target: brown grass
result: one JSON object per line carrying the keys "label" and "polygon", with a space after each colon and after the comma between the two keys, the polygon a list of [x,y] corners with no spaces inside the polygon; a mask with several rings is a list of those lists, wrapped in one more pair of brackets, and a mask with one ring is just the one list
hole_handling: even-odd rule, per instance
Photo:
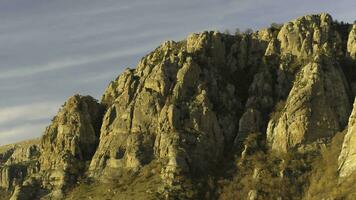
{"label": "brown grass", "polygon": [[307,192],[306,191],[305,199],[311,200],[324,199],[356,199],[356,174],[345,179],[341,181],[338,176],[338,157],[340,153],[345,132],[345,131],[335,135],[331,143],[328,147],[321,149],[321,157],[313,163],[313,171],[310,177],[310,185]]}

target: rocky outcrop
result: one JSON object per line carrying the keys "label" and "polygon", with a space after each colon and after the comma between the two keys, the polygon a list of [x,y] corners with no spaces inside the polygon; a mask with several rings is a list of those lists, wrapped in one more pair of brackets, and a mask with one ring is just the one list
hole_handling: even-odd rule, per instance
{"label": "rocky outcrop", "polygon": [[347,50],[351,58],[356,59],[356,24],[353,25],[348,37],[347,46]]}
{"label": "rocky outcrop", "polygon": [[342,73],[338,67],[333,65],[327,58],[321,57],[315,57],[316,60],[304,66],[298,74],[288,97],[282,113],[279,118],[270,120],[267,131],[267,137],[272,149],[285,152],[289,149],[313,142],[319,139],[333,136],[338,131],[342,130],[346,125],[350,109],[349,97],[347,91],[347,86],[345,86]]}
{"label": "rocky outcrop", "polygon": [[[100,143],[91,163],[89,171],[92,177],[99,177],[103,179],[111,177],[121,170],[138,170],[154,159],[163,162],[162,177],[165,183],[170,186],[177,184],[174,177],[208,169],[216,165],[224,150],[224,144],[232,142],[236,134],[237,127],[235,123],[239,117],[238,110],[241,106],[241,101],[236,95],[236,82],[231,75],[226,81],[223,73],[233,72],[237,70],[237,63],[227,64],[229,56],[232,61],[231,48],[224,43],[228,38],[216,32],[206,32],[189,36],[187,40],[182,42],[166,42],[140,62],[136,70],[127,70],[115,81],[110,84],[103,97],[103,102],[108,105],[101,129]],[[229,114],[222,116],[220,110],[231,110]],[[226,125],[226,129],[221,129],[222,125]],[[213,95],[217,92],[221,95]]]}
{"label": "rocky outcrop", "polygon": [[[242,124],[255,117],[258,121],[260,110],[265,110],[273,105],[271,83],[262,83],[266,80],[272,82],[272,77],[265,77],[269,72],[262,71],[252,79],[243,73],[252,74],[258,71],[263,62],[262,58],[265,53],[269,42],[273,37],[271,31],[267,29],[256,33],[233,36],[226,35],[216,32],[207,32],[189,35],[186,40],[179,42],[166,42],[149,55],[142,59],[135,70],[128,69],[109,85],[103,96],[102,102],[109,107],[103,121],[99,146],[90,164],[89,173],[91,177],[99,177],[104,180],[112,177],[122,170],[138,170],[153,160],[158,160],[163,163],[162,178],[169,188],[176,184],[178,175],[188,177],[215,168],[223,153],[231,148],[239,130],[238,122],[244,111],[245,102],[251,110],[247,110]],[[250,132],[248,125],[240,128],[241,135]],[[255,129],[260,128],[257,120]],[[254,112],[257,116],[248,116]]]}
{"label": "rocky outcrop", "polygon": [[1,154],[0,177],[0,186],[13,191],[12,199],[32,199],[37,198],[39,190],[50,190],[50,192],[43,192],[39,195],[45,196],[50,199],[62,199],[63,195],[62,191],[67,186],[73,184],[77,178],[83,174],[87,164],[90,160],[94,153],[98,144],[99,133],[103,112],[103,107],[95,100],[92,97],[86,96],[75,95],[68,100],[53,119],[51,125],[47,127],[43,136],[40,140],[23,144],[15,145],[9,148]]}
{"label": "rocky outcrop", "polygon": [[99,128],[101,124],[102,113],[103,111],[101,105],[96,102],[91,96],[85,96],[75,95],[68,100],[53,119],[51,125],[47,127],[41,141],[41,155],[39,159],[42,186],[54,190],[59,190],[70,184],[75,182],[76,178],[82,174],[85,167],[86,162],[90,160],[95,152],[99,137]]}
{"label": "rocky outcrop", "polygon": [[40,154],[39,147],[39,142],[41,142],[37,139],[33,139],[35,140],[31,140],[14,144],[5,146],[4,147],[0,149],[0,165],[8,165],[27,161],[38,158],[39,154]]}
{"label": "rocky outcrop", "polygon": [[345,178],[349,177],[352,173],[356,172],[356,99],[355,99],[353,111],[349,119],[348,128],[344,140],[339,158],[339,173],[340,177]]}
{"label": "rocky outcrop", "polygon": [[350,32],[349,33],[347,41],[347,54],[349,58],[350,59],[347,59],[349,63],[348,64],[349,70],[346,72],[350,78],[350,86],[354,96],[356,96],[356,73],[354,69],[355,69],[356,63],[356,24],[354,23]]}
{"label": "rocky outcrop", "polygon": [[[351,90],[354,79],[350,73],[345,76],[346,68],[342,65],[345,60],[354,58],[355,24],[347,36],[342,34],[328,14],[304,16],[281,26],[276,26],[251,33],[229,35],[216,32],[206,32],[189,35],[187,39],[179,42],[168,41],[140,60],[136,69],[127,69],[106,87],[100,103],[91,97],[75,95],[66,102],[47,128],[39,144],[22,148],[9,148],[5,151],[0,151],[0,186],[13,192],[12,199],[66,199],[66,193],[71,191],[78,180],[119,185],[123,188],[120,192],[128,192],[127,187],[132,187],[130,192],[136,191],[135,180],[126,185],[128,173],[134,177],[148,171],[155,184],[150,186],[150,199],[201,199],[213,196],[215,176],[225,176],[224,167],[232,164],[232,157],[240,159],[238,163],[242,166],[252,162],[249,156],[260,151],[259,160],[269,152],[265,145],[278,152],[290,153],[297,149],[312,148],[325,143],[337,132],[345,128],[351,110],[350,101],[353,97]],[[352,134],[348,133],[345,139],[344,149],[340,157],[340,172],[341,176],[352,169]],[[257,186],[249,188],[243,196],[252,199],[264,198],[266,192]],[[264,175],[269,170],[258,170],[261,166],[254,166],[253,182],[263,182]],[[280,180],[297,173],[282,169],[283,177],[272,170],[270,177]],[[269,165],[282,165],[284,158],[278,158]],[[352,116],[349,122],[349,133],[352,129]],[[248,139],[253,146],[245,145]],[[77,188],[83,183],[78,182]],[[246,166],[240,169],[250,169]]]}
{"label": "rocky outcrop", "polygon": [[[223,153],[234,143],[238,147],[246,136],[251,133],[267,133],[267,139],[273,150],[286,152],[290,149],[312,143],[324,138],[332,137],[336,132],[345,127],[350,112],[349,93],[349,86],[338,63],[331,55],[335,54],[334,47],[341,43],[334,28],[331,16],[327,14],[302,17],[284,25],[280,30],[266,29],[250,34],[230,36],[214,32],[208,32],[190,35],[186,40],[179,42],[166,42],[139,62],[137,69],[128,69],[109,85],[103,96],[102,101],[108,108],[103,120],[99,146],[90,164],[89,175],[105,181],[129,170],[137,171],[153,160],[159,160],[165,166],[160,175],[169,188],[176,184],[175,178],[179,176],[191,177],[190,175],[214,167]],[[286,99],[286,103],[276,118],[270,120],[268,115],[273,109],[276,103]]]}
{"label": "rocky outcrop", "polygon": [[13,192],[11,199],[32,199],[37,198],[38,190],[50,190],[50,192],[42,192],[41,195],[46,196],[50,199],[62,199],[63,195],[62,191],[67,186],[75,183],[76,179],[83,174],[87,164],[91,159],[98,145],[99,133],[103,112],[103,108],[93,97],[76,95],[68,100],[53,119],[51,125],[47,127],[42,138],[31,142],[17,144],[9,147],[0,154],[0,187],[5,188]]}
{"label": "rocky outcrop", "polygon": [[[298,147],[303,148],[303,146],[321,139],[333,136],[338,131],[342,130],[346,126],[348,117],[351,109],[350,106],[349,86],[342,69],[335,58],[339,55],[335,49],[341,45],[341,40],[338,36],[338,32],[332,28],[333,23],[330,15],[324,14],[319,15],[305,16],[284,25],[278,34],[278,38],[281,48],[280,53],[281,64],[279,68],[277,89],[282,88],[284,84],[287,88],[291,85],[291,89],[286,98],[286,102],[277,118],[270,119],[267,129],[267,140],[273,150],[286,152],[290,149]],[[280,91],[282,99],[286,92]]]}
{"label": "rocky outcrop", "polygon": [[25,142],[7,146],[4,150],[0,151],[0,188],[3,188],[7,190],[12,190],[18,185],[22,183],[28,174],[36,173],[39,169],[38,170],[37,160],[39,155],[38,140],[33,140]]}
{"label": "rocky outcrop", "polygon": [[283,26],[279,32],[277,37],[280,43],[280,52],[285,55],[288,54],[304,59],[317,54],[330,51],[332,46],[336,43],[340,42],[332,38],[335,30],[332,30],[332,24],[333,22],[331,16],[324,13],[319,15],[310,15],[304,16],[283,25]]}

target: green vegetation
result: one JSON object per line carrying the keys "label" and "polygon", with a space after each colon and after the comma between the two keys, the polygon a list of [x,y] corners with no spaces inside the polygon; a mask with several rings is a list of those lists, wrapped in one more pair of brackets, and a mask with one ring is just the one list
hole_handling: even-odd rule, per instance
{"label": "green vegetation", "polygon": [[160,196],[157,192],[157,188],[162,185],[161,180],[159,175],[160,171],[159,165],[153,164],[155,163],[151,163],[144,167],[138,172],[129,171],[120,175],[114,178],[108,182],[103,183],[99,182],[91,182],[87,180],[79,181],[77,185],[67,191],[67,199],[79,200],[81,199],[85,200],[90,199],[106,200],[113,199],[123,199],[127,200],[134,199],[156,199]]}
{"label": "green vegetation", "polygon": [[0,200],[6,200],[10,199],[10,195],[9,192],[8,192],[5,190],[1,188],[0,189]]}
{"label": "green vegetation", "polygon": [[340,64],[341,68],[343,71],[348,82],[355,82],[356,80],[356,69],[355,71],[356,64],[356,60],[352,59],[349,57],[345,57],[340,59]]}
{"label": "green vegetation", "polygon": [[271,23],[270,28],[274,30],[280,30],[282,28],[283,24],[277,23],[273,22],[275,23]]}
{"label": "green vegetation", "polygon": [[[75,95],[64,104],[41,139],[32,146],[24,143],[0,148],[0,167],[2,187],[16,189],[13,196],[18,199],[38,199],[43,196],[77,200],[84,199],[202,199],[213,200],[248,199],[252,200],[334,199],[356,199],[355,175],[341,181],[338,171],[338,159],[345,132],[331,136],[346,125],[350,114],[350,102],[354,100],[354,89],[356,78],[355,61],[347,54],[346,45],[350,26],[340,23],[331,24],[328,15],[323,14],[304,17],[286,24],[284,29],[280,24],[272,23],[270,27],[254,33],[250,28],[243,32],[226,30],[224,34],[213,31],[190,35],[187,39],[180,42],[167,41],[141,60],[137,69],[126,71],[107,88],[100,104],[92,97]],[[10,192],[0,190],[0,200],[9,198]],[[354,114],[350,116],[349,130],[354,130],[353,118]],[[355,149],[350,145],[342,151],[342,159],[345,150]],[[353,143],[351,139],[346,139],[344,144]]]}
{"label": "green vegetation", "polygon": [[283,112],[284,106],[285,108],[285,103],[287,103],[283,100],[280,100],[280,102],[279,100],[275,106],[274,111],[270,114],[270,118],[276,121],[277,120],[278,120]]}
{"label": "green vegetation", "polygon": [[321,156],[316,159],[313,164],[313,170],[311,174],[309,179],[310,185],[306,194],[305,199],[313,200],[324,199],[356,199],[356,189],[355,185],[356,177],[356,173],[352,177],[348,177],[347,180],[339,181],[338,172],[338,156],[340,152],[344,136],[347,132],[342,132],[335,135],[331,143],[327,146],[321,149]]}
{"label": "green vegetation", "polygon": [[322,149],[305,153],[301,153],[296,151],[285,154],[279,154],[269,151],[264,151],[263,143],[256,141],[258,134],[250,134],[245,141],[245,146],[249,146],[246,157],[237,159],[235,174],[232,179],[224,179],[220,181],[221,190],[220,195],[220,200],[241,199],[247,199],[249,194],[257,193],[258,199],[306,199],[310,200],[329,199],[356,199],[356,189],[355,184],[356,178],[356,174],[346,180],[340,181],[338,175],[338,156],[340,153],[342,143],[345,132],[336,134],[329,145],[319,147]]}
{"label": "green vegetation", "polygon": [[277,199],[281,197],[283,199],[301,199],[303,192],[303,187],[306,183],[308,173],[311,169],[311,166],[313,155],[301,154],[296,152],[285,154],[277,154],[273,152],[267,151],[264,142],[255,140],[260,137],[256,134],[250,134],[245,141],[245,146],[247,146],[247,156],[241,159],[237,159],[236,170],[236,174],[231,181],[227,180],[222,181],[222,189],[220,197],[221,200],[238,199],[247,199],[249,194],[256,193],[259,199]]}
{"label": "green vegetation", "polygon": [[230,31],[230,29],[226,29],[222,32],[227,35],[231,35],[234,34],[236,36],[243,34],[250,35],[254,32],[253,29],[249,28],[247,28],[243,31],[242,31],[238,28],[237,28],[233,31],[235,32]]}

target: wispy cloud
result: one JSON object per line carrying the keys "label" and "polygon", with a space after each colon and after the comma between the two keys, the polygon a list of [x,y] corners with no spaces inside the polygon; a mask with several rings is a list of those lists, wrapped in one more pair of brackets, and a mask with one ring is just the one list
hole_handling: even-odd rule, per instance
{"label": "wispy cloud", "polygon": [[284,22],[301,15],[320,12],[330,12],[336,19],[352,21],[356,18],[354,10],[356,1],[352,0],[340,0],[336,3],[305,0],[275,0],[271,1],[259,0],[183,0],[177,1],[155,0],[148,1],[140,0],[124,0],[120,1],[104,0],[49,1],[35,0],[0,0],[0,90],[1,94],[0,103],[0,145],[20,140],[30,136],[39,136],[47,122],[57,111],[64,98],[70,96],[74,93],[89,93],[98,98],[112,77],[116,77],[126,66],[134,66],[144,54],[158,46],[160,42],[169,39],[180,39],[192,32],[207,30],[220,30],[229,29],[233,30],[238,27],[242,30],[249,27],[256,29],[267,26],[272,22]]}
{"label": "wispy cloud", "polygon": [[150,44],[146,46],[132,47],[132,48],[109,52],[90,56],[90,55],[79,57],[63,58],[57,61],[51,61],[45,64],[41,65],[35,65],[23,67],[12,67],[12,70],[4,71],[0,73],[0,79],[11,78],[17,78],[25,76],[31,76],[40,73],[48,72],[50,71],[76,67],[92,63],[108,60],[114,58],[120,58],[129,56],[147,51],[147,48],[152,46]]}
{"label": "wispy cloud", "polygon": [[0,126],[4,126],[10,122],[19,121],[17,122],[30,121],[43,119],[47,119],[51,116],[54,116],[58,109],[61,104],[58,102],[44,102],[40,103],[32,103],[24,105],[13,106],[7,107],[0,107]]}
{"label": "wispy cloud", "polygon": [[8,144],[11,143],[28,139],[38,137],[48,124],[49,123],[37,123],[35,124],[22,124],[7,130],[0,130],[0,145]]}

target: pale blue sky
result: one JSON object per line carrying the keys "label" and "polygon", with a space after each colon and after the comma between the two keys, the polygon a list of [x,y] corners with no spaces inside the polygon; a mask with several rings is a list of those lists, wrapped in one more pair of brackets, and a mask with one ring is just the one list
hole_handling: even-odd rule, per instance
{"label": "pale blue sky", "polygon": [[246,0],[142,0],[36,0],[0,0],[0,145],[40,136],[62,103],[70,96],[76,93],[91,95],[99,99],[109,81],[113,79],[126,67],[134,67],[140,58],[166,40],[181,40],[190,33],[206,30],[222,30],[229,29],[233,30],[238,27],[242,30],[249,28],[258,29],[267,26],[273,22],[282,23],[303,15],[324,12],[330,13],[335,19],[350,22],[356,21],[356,0],[350,0]]}

